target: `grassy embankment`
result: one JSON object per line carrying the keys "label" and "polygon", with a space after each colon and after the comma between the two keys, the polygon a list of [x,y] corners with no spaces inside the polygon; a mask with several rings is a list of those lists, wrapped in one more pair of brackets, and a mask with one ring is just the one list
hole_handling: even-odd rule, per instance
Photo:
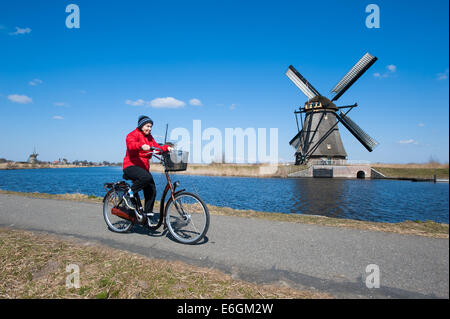
{"label": "grassy embankment", "polygon": [[[0,298],[94,298],[147,298],[158,299],[189,298],[195,299],[204,298],[308,298],[320,299],[333,297],[325,293],[295,290],[281,285],[258,285],[234,279],[230,276],[213,269],[195,267],[181,262],[150,259],[140,255],[74,240],[64,239],[46,234],[4,228],[0,228]],[[77,265],[79,269],[79,287],[73,288],[67,287],[66,281],[72,270],[66,271],[68,265]]]}
{"label": "grassy embankment", "polygon": [[0,170],[5,170],[26,169],[32,169],[53,168],[66,168],[85,167],[99,167],[97,166],[81,166],[70,164],[41,164],[19,163],[0,163]]}
{"label": "grassy embankment", "polygon": [[[211,164],[188,164],[186,171],[178,172],[176,174],[198,175],[215,176],[253,177],[267,177],[272,178],[276,177],[283,178],[288,177],[288,174],[307,168],[306,165],[297,166],[295,165],[280,165],[258,164],[225,164],[213,163]],[[164,168],[161,164],[151,163],[151,171],[159,172],[163,172]]]}
{"label": "grassy embankment", "polygon": [[[292,164],[286,165],[275,165],[275,166],[256,164],[189,164],[187,171],[178,173],[180,174],[204,175],[217,176],[232,176],[255,177],[272,177],[286,178],[291,173],[307,168],[306,164],[297,166]],[[449,179],[449,164],[383,164],[377,163],[370,166],[383,174],[388,178],[433,179],[434,175],[439,179]],[[163,167],[158,164],[152,164],[152,171],[163,172]]]}
{"label": "grassy embankment", "polygon": [[[255,177],[287,177],[289,173],[295,172],[307,166],[283,165],[273,165],[275,166],[260,164],[212,164],[189,164],[187,171],[177,172],[180,174],[205,175],[214,176],[232,176]],[[95,167],[93,166],[78,166],[70,164],[65,165],[57,164],[40,164],[18,163],[0,163],[0,170],[29,169],[52,168],[63,168],[86,167]],[[151,170],[155,172],[164,172],[164,167],[159,163],[151,163]]]}
{"label": "grassy embankment", "polygon": [[405,178],[428,179],[433,179],[435,174],[437,179],[449,179],[449,164],[436,164],[432,163],[426,164],[381,164],[377,163],[372,165],[372,167],[383,174],[387,177],[392,178]]}
{"label": "grassy embankment", "polygon": [[[306,164],[298,166],[291,164],[286,165],[282,164],[277,165],[253,164],[214,164],[189,164],[187,170],[182,172],[176,173],[179,174],[217,176],[236,176],[249,177],[286,178],[291,173],[307,168]],[[389,164],[375,163],[370,166],[383,174],[388,178],[433,179],[434,175],[439,179],[449,179],[449,164],[437,164],[433,163],[423,164]],[[67,165],[39,164],[15,163],[17,164],[5,163],[0,163],[0,169],[28,169],[51,168],[64,168],[81,167],[83,166]],[[164,172],[163,166],[157,163],[152,163],[151,170],[155,172]]]}

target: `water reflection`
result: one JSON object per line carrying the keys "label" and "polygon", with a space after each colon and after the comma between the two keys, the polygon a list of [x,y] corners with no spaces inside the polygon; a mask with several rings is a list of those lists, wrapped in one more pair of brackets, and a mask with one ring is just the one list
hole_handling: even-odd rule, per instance
{"label": "water reflection", "polygon": [[342,205],[345,198],[344,194],[347,192],[347,185],[344,180],[318,179],[295,179],[293,183],[293,191],[291,197],[294,203],[289,213],[296,213],[316,215],[323,215],[331,217],[343,217],[345,213]]}

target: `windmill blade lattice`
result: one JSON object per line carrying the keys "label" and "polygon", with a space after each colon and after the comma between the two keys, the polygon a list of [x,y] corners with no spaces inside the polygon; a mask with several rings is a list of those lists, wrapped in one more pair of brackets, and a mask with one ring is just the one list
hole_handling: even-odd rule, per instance
{"label": "windmill blade lattice", "polygon": [[375,147],[379,144],[376,140],[371,137],[363,130],[353,121],[350,118],[350,117],[341,112],[340,111],[340,115],[336,114],[336,115],[340,121],[350,132],[369,152],[372,152]]}
{"label": "windmill blade lattice", "polygon": [[338,83],[332,90],[336,94],[331,101],[336,101],[344,93],[345,93],[358,78],[367,71],[368,68],[376,62],[377,58],[373,56],[367,52],[350,70]]}
{"label": "windmill blade lattice", "polygon": [[309,98],[307,99],[311,99],[317,96],[320,96],[320,93],[302,76],[291,64],[288,69],[286,73],[286,74],[293,83]]}

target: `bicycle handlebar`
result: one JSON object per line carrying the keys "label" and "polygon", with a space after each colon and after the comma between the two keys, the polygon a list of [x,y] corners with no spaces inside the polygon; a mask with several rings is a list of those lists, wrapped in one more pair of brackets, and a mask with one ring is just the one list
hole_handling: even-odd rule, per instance
{"label": "bicycle handlebar", "polygon": [[[158,154],[159,155],[163,153],[167,152],[169,151],[164,151],[160,148],[156,147],[151,146],[153,147],[150,147],[150,151],[145,154],[145,155],[152,154]],[[155,150],[160,151],[157,153],[155,151]]]}

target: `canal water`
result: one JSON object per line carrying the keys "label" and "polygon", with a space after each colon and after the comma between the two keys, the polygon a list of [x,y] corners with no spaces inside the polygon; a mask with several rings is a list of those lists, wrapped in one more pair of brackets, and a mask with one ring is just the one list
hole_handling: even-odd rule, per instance
{"label": "canal water", "polygon": [[[385,222],[399,222],[407,220],[420,221],[430,220],[443,223],[449,223],[449,183],[414,182],[391,180],[316,179],[310,178],[297,179],[230,177],[219,177],[171,174],[173,181],[180,180],[182,188],[199,194],[207,203],[217,206],[225,206],[237,209],[250,209],[258,211],[277,212],[292,214],[307,214],[359,220]],[[105,192],[102,184],[123,179],[121,167],[99,167],[94,168],[25,169],[21,170],[0,170],[0,189],[24,192],[35,192],[56,194],[77,193],[100,196],[104,196]],[[164,174],[153,173],[158,192],[157,199],[161,196],[166,182]]]}

